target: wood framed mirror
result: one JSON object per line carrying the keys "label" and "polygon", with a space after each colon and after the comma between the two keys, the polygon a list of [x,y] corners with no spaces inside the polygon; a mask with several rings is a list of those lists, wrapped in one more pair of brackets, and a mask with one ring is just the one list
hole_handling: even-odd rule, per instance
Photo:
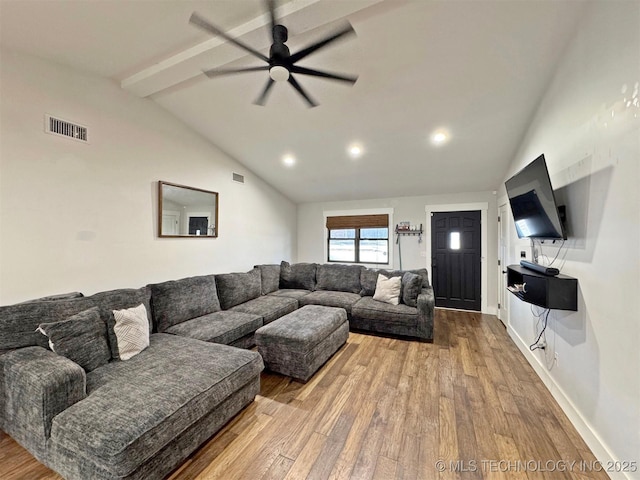
{"label": "wood framed mirror", "polygon": [[218,212],[219,194],[215,192],[167,182],[158,181],[158,197],[159,201],[158,216],[158,236],[166,238],[214,238],[218,236]]}

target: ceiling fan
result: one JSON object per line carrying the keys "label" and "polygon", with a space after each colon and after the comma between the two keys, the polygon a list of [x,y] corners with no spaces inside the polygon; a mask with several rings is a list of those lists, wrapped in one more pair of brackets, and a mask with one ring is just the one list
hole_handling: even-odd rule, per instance
{"label": "ceiling fan", "polygon": [[310,107],[318,105],[299,84],[293,74],[309,75],[354,84],[358,76],[343,75],[304,67],[295,64],[299,61],[313,53],[339,39],[355,32],[353,28],[349,23],[338,31],[322,39],[295,53],[291,54],[286,44],[288,37],[288,31],[286,27],[278,23],[275,14],[275,0],[265,0],[270,17],[270,26],[272,43],[268,57],[240,41],[230,36],[219,28],[213,25],[195,12],[190,16],[190,23],[195,25],[210,33],[218,35],[268,64],[254,67],[236,68],[219,68],[203,71],[210,79],[222,75],[269,70],[269,78],[263,90],[254,103],[258,105],[264,105],[274,82],[288,81],[299,94],[303,97]]}

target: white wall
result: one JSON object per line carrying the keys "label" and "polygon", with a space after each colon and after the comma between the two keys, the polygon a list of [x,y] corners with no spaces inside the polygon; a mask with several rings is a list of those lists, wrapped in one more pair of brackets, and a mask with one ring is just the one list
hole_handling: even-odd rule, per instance
{"label": "white wall", "polygon": [[[327,263],[324,255],[326,239],[323,212],[328,211],[393,208],[393,226],[402,221],[409,221],[413,224],[426,226],[428,221],[425,208],[429,206],[480,203],[488,203],[488,217],[487,234],[488,256],[482,260],[487,263],[486,301],[487,311],[494,314],[497,306],[497,273],[494,267],[497,263],[497,217],[496,196],[491,192],[481,192],[479,193],[470,193],[387,198],[352,201],[307,203],[298,205],[298,262],[308,262]],[[416,236],[402,237],[402,269],[410,269],[428,267],[431,276],[430,261],[426,256],[429,239],[424,236],[421,244]],[[398,247],[395,243],[395,235],[391,235],[390,241],[393,251],[391,268],[399,268]]]}
{"label": "white wall", "polygon": [[[561,203],[566,203],[570,237],[560,255],[563,273],[577,278],[579,283],[579,312],[552,311],[547,332],[548,350],[530,353],[527,346],[535,340],[535,320],[528,306],[510,295],[510,332],[596,454],[602,460],[640,461],[640,304],[638,300],[640,285],[640,108],[626,106],[624,99],[631,100],[640,79],[640,2],[592,2],[589,7],[575,38],[566,52],[509,171],[509,176],[543,152],[546,157],[552,182]],[[542,251],[553,259],[557,246],[547,245]],[[522,245],[512,229],[512,245]],[[628,478],[640,478],[638,471],[626,473]],[[625,478],[622,474],[610,472],[611,478]],[[557,364],[552,360],[555,352],[559,355]]]}
{"label": "white wall", "polygon": [[[293,203],[152,102],[129,95],[113,82],[13,52],[3,51],[0,74],[0,304],[7,304],[49,294],[77,290],[88,294],[107,289],[129,287],[192,275],[247,270],[255,264],[296,258],[296,208]],[[219,238],[161,239],[157,237],[157,180],[162,180],[220,192]],[[89,126],[89,145],[43,133],[44,113]],[[245,175],[245,185],[232,182],[232,171]]]}

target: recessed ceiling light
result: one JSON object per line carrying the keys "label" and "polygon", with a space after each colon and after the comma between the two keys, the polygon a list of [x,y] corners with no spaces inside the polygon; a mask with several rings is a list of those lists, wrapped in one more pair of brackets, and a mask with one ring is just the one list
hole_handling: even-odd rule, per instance
{"label": "recessed ceiling light", "polygon": [[450,137],[449,132],[443,129],[439,129],[432,133],[431,137],[431,141],[433,145],[439,146],[444,144],[447,143]]}
{"label": "recessed ceiling light", "polygon": [[292,155],[285,155],[284,157],[283,155],[282,161],[285,165],[289,167],[293,166],[296,162],[296,160],[294,156]]}
{"label": "recessed ceiling light", "polygon": [[348,151],[349,155],[353,158],[357,158],[360,157],[363,153],[363,149],[361,145],[357,144],[353,144],[349,146]]}

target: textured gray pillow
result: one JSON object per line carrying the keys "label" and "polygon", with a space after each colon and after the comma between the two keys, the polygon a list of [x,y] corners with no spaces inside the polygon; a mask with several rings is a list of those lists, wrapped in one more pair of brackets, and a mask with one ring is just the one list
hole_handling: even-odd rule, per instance
{"label": "textured gray pillow", "polygon": [[313,291],[316,287],[316,271],[317,265],[308,263],[300,263],[292,265],[285,261],[282,261],[280,271],[280,288],[289,289],[304,289]]}
{"label": "textured gray pillow", "polygon": [[318,265],[316,274],[317,280],[316,290],[339,291],[355,293],[360,293],[361,289],[360,277],[360,273],[363,268],[362,266],[346,265],[335,264],[337,265]]}
{"label": "textured gray pillow", "polygon": [[422,269],[418,269],[408,270],[412,273],[414,273],[420,275],[422,279],[422,287],[427,289],[430,285],[428,272],[426,268],[420,268]]}
{"label": "textured gray pillow", "polygon": [[247,273],[236,273],[220,274],[215,276],[218,296],[222,310],[227,310],[235,306],[256,298],[261,295],[261,273],[259,268],[255,268]]}
{"label": "textured gray pillow", "polygon": [[263,296],[267,294],[279,290],[280,274],[280,265],[272,264],[264,264],[262,265],[258,265],[253,268],[260,268],[261,278],[261,292]]}
{"label": "textured gray pillow", "polygon": [[98,307],[94,307],[76,314],[64,321],[53,323],[44,323],[39,326],[38,330],[48,337],[50,347],[54,352],[75,362],[88,372],[108,363],[111,357],[107,339],[106,325],[101,318]]}
{"label": "textured gray pillow", "polygon": [[0,352],[5,352],[10,350],[28,346],[40,346],[47,349],[47,338],[36,330],[40,324],[60,322],[67,319],[71,316],[95,306],[86,296],[78,298],[50,301],[38,301],[0,307]]}
{"label": "textured gray pillow", "polygon": [[421,291],[422,287],[422,282],[423,280],[421,276],[417,274],[409,272],[405,272],[402,278],[402,302],[407,305],[413,307],[417,307],[417,298]]}

